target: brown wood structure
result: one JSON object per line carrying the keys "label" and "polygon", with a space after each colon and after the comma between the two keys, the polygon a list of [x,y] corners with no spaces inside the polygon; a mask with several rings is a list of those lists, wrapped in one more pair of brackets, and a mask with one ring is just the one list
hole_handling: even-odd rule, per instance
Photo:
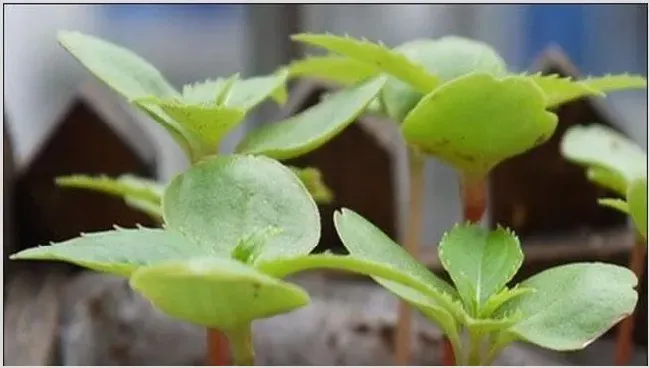
{"label": "brown wood structure", "polygon": [[152,178],[155,174],[155,151],[143,131],[139,130],[131,115],[120,106],[114,96],[105,88],[92,81],[82,85],[76,96],[61,116],[53,131],[44,141],[37,153],[20,173],[16,183],[16,198],[17,222],[21,249],[76,237],[81,233],[111,229],[114,224],[131,228],[137,223],[144,225],[154,225],[148,217],[131,209],[120,200],[103,194],[85,190],[58,187],[54,181],[57,176],[73,174],[105,175],[114,176],[130,173]]}

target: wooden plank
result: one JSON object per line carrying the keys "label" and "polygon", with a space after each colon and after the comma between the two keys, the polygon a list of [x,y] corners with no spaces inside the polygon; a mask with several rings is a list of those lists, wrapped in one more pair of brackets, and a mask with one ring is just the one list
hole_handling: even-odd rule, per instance
{"label": "wooden plank", "polygon": [[16,270],[6,285],[4,303],[4,365],[30,365],[34,366],[55,365],[60,309],[60,302],[61,288],[67,278],[62,268],[48,267],[23,267],[19,270]]}

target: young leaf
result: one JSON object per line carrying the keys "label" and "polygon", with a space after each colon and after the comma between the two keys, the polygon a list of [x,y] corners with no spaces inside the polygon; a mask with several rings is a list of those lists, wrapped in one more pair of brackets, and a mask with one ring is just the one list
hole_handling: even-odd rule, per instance
{"label": "young leaf", "polygon": [[347,88],[338,92],[323,102],[316,105],[295,116],[283,121],[265,125],[246,136],[236,149],[238,153],[259,154],[281,160],[293,158],[307,153],[320,147],[339,133],[359,116],[378,93],[386,80],[382,78],[377,78],[357,86]]}
{"label": "young leaf", "polygon": [[598,199],[598,204],[603,206],[612,208],[617,210],[625,214],[629,214],[629,206],[627,202],[621,199],[615,198],[600,198],[602,199]]}
{"label": "young leaf", "polygon": [[[404,55],[410,60],[421,65],[430,73],[438,78],[441,83],[472,73],[485,73],[498,77],[505,76],[507,71],[505,62],[493,48],[482,42],[455,36],[448,36],[437,39],[421,39],[410,41],[396,47],[394,51]],[[406,84],[395,78],[389,78],[386,85],[383,89],[381,96],[389,116],[396,121],[401,123],[409,112],[419,101],[424,95],[412,89]]]}
{"label": "young leaf", "polygon": [[220,142],[232,129],[242,122],[245,116],[245,111],[237,109],[224,107],[216,105],[187,105],[175,100],[163,100],[151,98],[137,100],[140,102],[147,102],[156,104],[170,117],[180,125],[180,129],[188,141],[192,151],[192,159],[195,161],[203,156],[216,153]]}
{"label": "young leaf", "polygon": [[223,105],[225,99],[233,85],[239,78],[238,73],[228,78],[218,78],[214,80],[209,79],[203,82],[191,84],[183,86],[182,97],[183,102],[189,105]]}
{"label": "young leaf", "polygon": [[202,255],[214,254],[206,247],[192,243],[175,231],[167,229],[149,229],[145,228],[131,229],[115,228],[117,230],[84,234],[76,238],[55,244],[27,249],[10,256],[10,259],[19,260],[47,260],[68,262],[97,271],[111,273],[123,276],[128,276],[139,267],[163,261],[185,259]]}
{"label": "young leaf", "polygon": [[638,282],[634,273],[627,268],[600,263],[575,263],[552,268],[542,272],[521,283],[523,287],[533,288],[535,292],[521,296],[504,305],[497,313],[501,315],[507,315],[518,310],[523,314],[523,318],[508,330],[521,339],[548,349],[562,351],[577,350],[585,347],[634,310],[638,297],[634,288]]}
{"label": "young leaf", "polygon": [[647,238],[647,222],[648,224],[647,215],[647,191],[648,193],[647,184],[647,177],[641,177],[643,178],[638,178],[631,182],[627,194],[627,199],[631,216],[636,227],[639,232],[643,237]]}
{"label": "young leaf", "polygon": [[145,97],[133,100],[133,104],[147,114],[151,118],[165,129],[168,133],[177,143],[190,160],[194,160],[193,155],[194,155],[191,141],[193,138],[182,128],[180,124],[170,117],[159,105],[161,101],[152,97]]}
{"label": "young leaf", "polygon": [[574,126],[568,129],[561,141],[560,149],[563,156],[567,159],[578,164],[606,169],[618,175],[613,177],[623,178],[627,185],[635,179],[646,175],[646,163],[647,155],[639,146],[621,134],[605,126],[595,124],[587,126]]}
{"label": "young leaf", "polygon": [[378,68],[410,85],[417,91],[424,94],[433,90],[438,83],[438,79],[433,75],[428,72],[420,65],[413,62],[404,56],[383,45],[374,43],[366,40],[359,40],[348,37],[343,37],[326,34],[298,34],[292,36],[292,39],[314,46],[322,47],[330,51],[356,60]]}
{"label": "young leaf", "polygon": [[179,97],[180,95],[161,74],[158,70],[142,58],[131,51],[101,39],[74,31],[60,31],[57,37],[61,45],[90,71],[95,76],[129,101],[139,98],[150,96],[162,98],[170,98]]}
{"label": "young leaf", "polygon": [[160,206],[164,186],[157,182],[129,175],[123,175],[115,179],[104,176],[70,175],[55,178],[57,185],[64,187],[87,189],[98,191],[111,195],[123,198],[130,205],[151,215],[155,218],[161,218],[162,214]]}
{"label": "young leaf", "polygon": [[523,77],[507,77],[499,80],[487,74],[471,74],[448,82],[423,98],[408,115],[401,127],[404,137],[409,144],[454,166],[461,171],[479,176],[484,175],[493,167],[505,159],[522,153],[546,141],[553,133],[557,124],[557,116],[545,110],[545,99],[541,90],[531,81]]}
{"label": "young leaf", "polygon": [[283,93],[283,89],[288,77],[288,71],[281,70],[272,75],[254,77],[235,81],[225,100],[225,106],[230,108],[248,111],[252,109],[269,97],[273,97],[280,105],[285,103],[286,97]]}
{"label": "young leaf", "polygon": [[326,56],[310,56],[300,60],[292,62],[288,67],[289,75],[294,78],[299,77],[312,77],[332,81],[346,86],[360,83],[379,74],[379,69],[360,61],[350,58],[332,55]]}
{"label": "young leaf", "polygon": [[493,314],[503,305],[507,302],[512,300],[523,295],[534,292],[534,289],[516,286],[510,290],[508,287],[505,287],[499,292],[490,296],[481,309],[478,314],[479,318],[488,318],[493,317]]}
{"label": "young leaf", "polygon": [[579,81],[582,84],[587,86],[592,89],[604,92],[616,91],[620,90],[646,88],[647,82],[645,78],[638,75],[621,74],[619,75],[608,75],[601,77],[589,77]]}
{"label": "young leaf", "polygon": [[231,330],[259,319],[287,312],[306,305],[309,301],[307,293],[298,286],[267,276],[237,261],[207,257],[207,258],[168,262],[140,268],[130,278],[130,286],[151,301],[153,305],[168,315],[184,321],[225,331]]}
{"label": "young leaf", "polygon": [[[347,250],[356,258],[379,263],[392,267],[411,277],[413,281],[422,285],[416,289],[423,292],[428,289],[427,296],[444,306],[449,308],[449,300],[444,298],[444,294],[455,297],[456,293],[450,285],[436,276],[416,260],[411,257],[408,253],[372,224],[356,213],[348,209],[342,209],[341,212],[336,212],[334,216],[335,226],[338,234]],[[383,278],[374,278],[378,282],[384,280]]]}
{"label": "young leaf", "polygon": [[271,227],[277,228],[282,231],[262,246],[258,259],[266,259],[307,254],[317,245],[320,234],[320,220],[317,208],[304,186],[292,172],[277,161],[261,156],[233,155],[231,156],[217,156],[200,162],[184,173],[174,178],[168,186],[163,198],[163,210],[165,222],[169,228],[175,229],[196,242],[230,254],[240,240],[258,231]]}
{"label": "young leaf", "polygon": [[604,93],[585,84],[579,82],[569,77],[562,77],[556,74],[550,75],[535,74],[528,77],[541,88],[546,96],[546,107],[555,107],[572,100],[587,96],[600,96],[605,97]]}
{"label": "young leaf", "polygon": [[304,168],[300,168],[288,166],[297,177],[301,180],[316,203],[321,204],[330,204],[334,197],[332,190],[323,182],[322,174],[318,169],[310,167]]}
{"label": "young leaf", "polygon": [[523,262],[523,257],[518,238],[508,230],[500,227],[494,231],[490,231],[475,224],[464,224],[456,226],[442,237],[439,247],[439,257],[444,267],[451,277],[470,315],[476,317],[487,300],[494,294],[501,290],[516,273]]}
{"label": "young leaf", "polygon": [[611,190],[617,193],[622,196],[625,196],[627,191],[627,181],[625,177],[618,172],[602,167],[597,166],[587,167],[587,178],[591,181]]}

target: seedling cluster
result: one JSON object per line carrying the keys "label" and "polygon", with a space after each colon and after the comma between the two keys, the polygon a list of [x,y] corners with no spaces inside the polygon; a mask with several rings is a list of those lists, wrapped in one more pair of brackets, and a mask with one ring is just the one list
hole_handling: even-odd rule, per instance
{"label": "seedling cluster", "polygon": [[[623,75],[576,80],[554,76],[511,73],[497,53],[484,43],[457,37],[412,41],[394,48],[363,40],[324,34],[294,35],[294,40],[326,49],[330,54],[298,60],[269,75],[244,79],[237,75],[186,85],[179,93],[154,67],[132,52],[102,40],[75,32],[60,32],[60,43],[99,79],[162,125],[183,149],[192,166],[166,184],[128,176],[114,178],[77,175],[58,179],[61,185],[88,188],[123,197],[126,202],[159,220],[161,228],[117,229],[83,235],[64,242],[25,250],[13,255],[12,259],[57,260],[129,278],[130,285],[160,310],[175,318],[222,331],[229,339],[235,364],[254,365],[251,322],[300,308],[309,302],[307,291],[282,279],[300,271],[329,268],[365,274],[412,306],[440,327],[450,341],[457,364],[490,364],[508,344],[520,340],[554,350],[576,350],[584,348],[635,309],[637,277],[627,268],[601,263],[575,263],[548,269],[518,284],[509,285],[524,261],[517,235],[501,226],[491,232],[476,223],[484,211],[481,183],[495,165],[545,142],[554,134],[558,119],[552,109],[570,100],[622,89],[646,87],[643,77]],[[315,201],[329,201],[333,197],[314,168],[290,168],[280,163],[320,148],[366,112],[382,114],[396,122],[410,151],[412,175],[421,171],[425,157],[433,156],[458,170],[466,204],[477,212],[448,231],[439,243],[439,257],[452,283],[435,276],[413,256],[352,209],[340,209],[332,220],[349,255],[310,254],[320,240],[320,217]],[[630,213],[645,236],[647,178],[628,166],[628,160],[592,147],[596,138],[580,136],[576,130],[567,137],[563,151],[570,159],[587,164],[594,180],[619,190],[626,200],[607,200],[603,202]],[[305,112],[251,131],[231,154],[217,154],[221,140],[246,118],[247,113],[269,97],[282,105],[287,98],[286,81],[305,76],[332,80],[342,87]],[[410,206],[421,209],[415,189]],[[410,233],[410,250],[420,238]]]}

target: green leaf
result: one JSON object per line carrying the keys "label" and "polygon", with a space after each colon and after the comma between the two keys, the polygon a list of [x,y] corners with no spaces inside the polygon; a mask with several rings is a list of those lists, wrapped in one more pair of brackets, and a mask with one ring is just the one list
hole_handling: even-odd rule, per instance
{"label": "green leaf", "polygon": [[145,228],[131,229],[116,228],[116,230],[83,234],[79,237],[59,243],[27,249],[12,255],[9,259],[63,261],[98,271],[111,273],[123,276],[128,276],[139,267],[163,261],[183,259],[210,254],[210,250],[206,247],[192,243],[183,237],[178,232],[168,229],[149,229]]}
{"label": "green leaf", "polygon": [[293,40],[299,41],[310,45],[324,48],[330,51],[367,64],[377,68],[397,78],[410,85],[417,91],[421,93],[427,93],[434,89],[438,83],[438,79],[433,75],[428,72],[420,65],[411,61],[403,55],[400,54],[381,44],[377,44],[366,40],[359,40],[348,37],[344,37],[326,34],[305,34],[292,35]]}
{"label": "green leaf", "polygon": [[625,177],[618,172],[602,167],[595,166],[587,168],[587,178],[591,181],[611,190],[612,190],[620,195],[625,196],[627,189],[627,182]]}
{"label": "green leaf", "polygon": [[190,142],[192,138],[188,133],[184,131],[180,124],[170,117],[159,105],[160,101],[151,97],[146,98],[142,98],[132,101],[134,105],[146,113],[151,118],[165,129],[181,148],[186,155],[191,160],[193,160],[193,149]]}
{"label": "green leaf", "polygon": [[631,182],[627,194],[627,199],[631,216],[636,227],[640,234],[645,238],[647,238],[647,226],[648,222],[647,217],[647,191],[648,193],[647,184],[647,177],[641,177],[643,178],[638,178]]}
{"label": "green leaf", "polygon": [[516,312],[511,315],[495,318],[485,318],[477,319],[467,315],[463,322],[467,329],[477,334],[482,335],[494,332],[505,330],[516,324],[522,318],[522,314],[520,312]]}
{"label": "green leaf", "polygon": [[514,299],[498,311],[502,316],[520,310],[524,317],[509,330],[521,339],[548,349],[561,351],[578,350],[584,348],[633,311],[639,297],[634,289],[638,281],[633,272],[626,268],[602,263],[575,263],[549,269],[538,274],[521,283],[522,286],[532,288],[536,292]]}
{"label": "green leaf", "polygon": [[499,80],[487,74],[472,74],[456,79],[441,86],[423,98],[413,110],[409,113],[401,127],[404,137],[409,144],[429,154],[434,155],[463,172],[479,176],[485,175],[491,168],[506,159],[524,152],[546,141],[553,133],[557,124],[557,116],[545,110],[545,99],[541,90],[531,81],[523,77],[507,77]]}
{"label": "green leaf", "polygon": [[507,302],[512,300],[523,295],[534,292],[534,289],[524,287],[520,287],[518,285],[511,289],[505,287],[499,292],[490,296],[481,309],[478,315],[481,318],[487,318],[492,317],[495,312],[503,305]]}
{"label": "green leaf", "polygon": [[508,230],[500,227],[492,232],[477,225],[469,224],[459,224],[444,235],[439,245],[439,257],[445,269],[449,274],[455,285],[471,316],[476,317],[487,300],[494,294],[500,291],[514,276],[523,262],[523,257],[518,238]]}
{"label": "green leaf", "polygon": [[638,75],[620,74],[618,75],[608,75],[601,77],[589,77],[579,81],[580,83],[598,91],[605,92],[616,91],[630,89],[638,89],[647,87],[647,82],[645,78]]}
{"label": "green leaf", "polygon": [[301,77],[312,77],[332,81],[344,85],[353,85],[364,81],[378,75],[379,70],[371,65],[359,61],[354,59],[340,56],[329,55],[327,56],[310,56],[300,60],[292,62],[288,67],[290,76],[294,78]]}
{"label": "green leaf", "polygon": [[602,206],[609,207],[617,210],[625,214],[629,214],[629,208],[628,203],[624,200],[616,198],[602,198],[598,199],[598,204]]}
{"label": "green leaf", "polygon": [[536,74],[528,77],[540,87],[546,96],[546,107],[555,107],[567,102],[587,96],[600,96],[605,97],[604,93],[596,89],[592,88],[588,85],[577,81],[569,77],[562,77],[556,74],[548,75]]}
{"label": "green leaf", "polygon": [[161,98],[168,98],[179,97],[180,95],[161,74],[158,70],[141,57],[129,50],[101,39],[74,31],[59,31],[58,36],[59,43],[95,76],[129,101],[142,97],[153,96]]}
{"label": "green leaf", "polygon": [[225,331],[229,331],[255,320],[287,312],[306,305],[309,301],[307,293],[297,286],[265,275],[243,264],[232,260],[208,258],[168,262],[138,269],[131,277],[130,286],[151,301],[153,305],[163,312],[180,320]]}
{"label": "green leaf", "polygon": [[209,79],[203,82],[190,84],[183,86],[182,96],[183,102],[189,105],[223,105],[224,101],[233,85],[239,78],[239,74],[236,74],[228,78],[218,78],[214,80]]}
{"label": "green leaf", "polygon": [[256,232],[271,227],[280,229],[281,233],[273,237],[262,247],[258,259],[268,259],[307,254],[317,245],[320,235],[320,220],[317,208],[304,186],[292,172],[277,161],[261,156],[227,155],[206,159],[174,178],[168,186],[163,198],[163,212],[167,227],[177,230],[196,242],[220,252],[230,254],[240,240]]}
{"label": "green leaf", "polygon": [[225,106],[231,108],[246,111],[250,110],[257,106],[269,97],[273,97],[279,104],[283,104],[286,100],[286,95],[283,88],[288,78],[288,71],[281,70],[272,75],[254,77],[235,81],[225,100]]}
{"label": "green leaf", "polygon": [[56,178],[56,185],[63,187],[86,189],[102,192],[106,194],[122,198],[131,206],[148,214],[157,219],[162,218],[162,212],[160,207],[161,199],[164,188],[162,184],[154,181],[129,175],[123,175],[115,179],[104,176],[70,175]]}
{"label": "green leaf", "polygon": [[254,232],[248,236],[241,239],[237,245],[233,250],[231,254],[232,258],[246,264],[251,265],[255,263],[262,252],[264,245],[273,237],[279,235],[282,231],[281,229],[274,227],[267,227],[267,228]]}
{"label": "green leaf", "polygon": [[[410,60],[421,65],[431,74],[436,76],[441,83],[472,73],[480,72],[499,77],[505,76],[507,72],[505,62],[493,48],[483,42],[455,36],[447,36],[437,39],[419,39],[407,42],[395,48],[394,51],[404,55]],[[418,92],[396,78],[389,78],[381,96],[384,102],[388,115],[397,122],[402,122],[410,110],[414,108],[424,95]]]}
{"label": "green leaf", "polygon": [[321,204],[330,204],[334,198],[333,192],[327,186],[323,180],[321,172],[318,169],[310,167],[304,168],[300,168],[288,166],[292,171],[301,181],[305,186],[316,203]]}
{"label": "green leaf", "polygon": [[[639,146],[621,134],[608,127],[596,124],[585,126],[573,126],[569,128],[562,138],[560,147],[561,153],[567,160],[584,166],[601,168],[612,172],[604,175],[602,170],[596,174],[600,174],[599,178],[605,177],[607,183],[612,183],[611,187],[620,193],[632,181],[636,178],[646,176],[647,169],[646,165],[647,155]],[[622,179],[627,184],[622,188]],[[620,194],[625,195],[625,192]]]}
{"label": "green leaf", "polygon": [[236,149],[237,152],[251,154],[259,154],[282,160],[293,158],[305,154],[322,146],[339,133],[361,115],[370,102],[378,93],[385,81],[382,77],[356,86],[347,88],[338,92],[324,101],[286,120],[266,125],[252,132],[241,141]]}
{"label": "green leaf", "polygon": [[138,99],[138,102],[157,104],[166,114],[179,124],[184,136],[188,141],[192,151],[192,161],[194,162],[204,156],[217,153],[219,142],[234,128],[242,122],[245,116],[245,111],[237,109],[214,105],[188,105],[176,100],[162,100],[154,98]]}
{"label": "green leaf", "polygon": [[[348,209],[342,209],[341,212],[335,212],[334,221],[337,232],[344,245],[351,255],[362,260],[380,263],[393,268],[412,278],[412,281],[420,285],[417,289],[422,292],[427,291],[427,296],[446,307],[450,307],[448,302],[452,299],[445,299],[443,295],[455,296],[456,292],[450,285],[440,279],[406,252],[403,248],[396,244],[380,230],[361,216]],[[382,278],[374,278],[379,282],[383,280]],[[406,285],[411,287],[416,284]]]}

